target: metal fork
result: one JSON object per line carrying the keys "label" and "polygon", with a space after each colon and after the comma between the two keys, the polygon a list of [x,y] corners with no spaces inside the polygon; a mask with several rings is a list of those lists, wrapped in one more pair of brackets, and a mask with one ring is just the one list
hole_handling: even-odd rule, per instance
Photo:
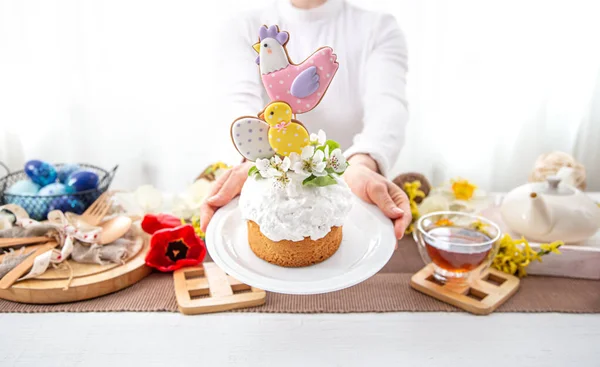
{"label": "metal fork", "polygon": [[107,191],[100,196],[98,198],[78,219],[92,226],[97,226],[103,219],[110,208],[110,200],[112,196],[112,193]]}

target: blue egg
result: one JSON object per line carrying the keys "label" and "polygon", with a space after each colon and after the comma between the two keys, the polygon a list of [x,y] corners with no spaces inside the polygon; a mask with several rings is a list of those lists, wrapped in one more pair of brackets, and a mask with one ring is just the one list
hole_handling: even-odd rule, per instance
{"label": "blue egg", "polygon": [[42,188],[38,193],[38,195],[43,196],[63,195],[68,193],[67,187],[64,184],[60,183],[52,183]]}
{"label": "blue egg", "polygon": [[56,181],[57,176],[57,172],[54,166],[49,163],[43,161],[37,160],[31,160],[25,163],[25,172],[33,182],[38,184],[43,187],[47,185]]}
{"label": "blue egg", "polygon": [[63,212],[71,212],[77,214],[81,214],[86,210],[85,206],[82,201],[76,198],[67,196],[63,196],[53,200],[50,204],[48,212],[55,210],[59,210]]}
{"label": "blue egg", "polygon": [[75,192],[79,192],[93,189],[97,189],[99,179],[97,174],[93,172],[83,170],[75,172],[71,175],[67,181],[67,189]]}
{"label": "blue egg", "polygon": [[39,198],[5,195],[6,203],[10,204],[14,204],[19,206],[23,208],[29,215],[32,219],[37,220],[44,220],[47,218],[48,208],[48,200],[43,199]]}
{"label": "blue egg", "polygon": [[40,189],[40,185],[37,184],[30,180],[21,180],[16,182],[7,189],[6,193],[17,195],[36,195]]}
{"label": "blue egg", "polygon": [[60,183],[66,184],[68,179],[70,175],[77,171],[81,169],[81,167],[77,164],[66,164],[61,166],[58,170],[58,179]]}

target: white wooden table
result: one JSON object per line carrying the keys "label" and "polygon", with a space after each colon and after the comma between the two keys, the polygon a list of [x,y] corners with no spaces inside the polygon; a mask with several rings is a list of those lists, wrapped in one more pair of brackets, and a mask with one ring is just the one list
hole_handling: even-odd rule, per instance
{"label": "white wooden table", "polygon": [[483,317],[459,313],[315,314],[311,315],[227,313],[195,316],[185,316],[174,313],[47,313],[43,314],[0,314],[0,366],[41,366],[45,367],[94,366],[110,367],[123,366],[303,366],[499,366],[503,367],[534,366],[600,366],[600,315],[546,314],[516,314],[498,313]]}

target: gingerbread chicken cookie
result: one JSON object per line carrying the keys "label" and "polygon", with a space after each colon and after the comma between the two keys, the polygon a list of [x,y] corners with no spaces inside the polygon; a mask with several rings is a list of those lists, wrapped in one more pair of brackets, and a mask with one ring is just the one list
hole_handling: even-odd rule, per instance
{"label": "gingerbread chicken cookie", "polygon": [[259,30],[259,42],[253,45],[254,50],[260,54],[256,61],[259,65],[262,81],[267,93],[272,101],[284,101],[291,106],[293,114],[305,113],[315,108],[322,99],[340,65],[336,62],[337,57],[329,46],[320,48],[300,64],[296,64],[291,61],[285,47],[289,39],[289,33],[280,30],[276,24],[269,27],[263,25]]}

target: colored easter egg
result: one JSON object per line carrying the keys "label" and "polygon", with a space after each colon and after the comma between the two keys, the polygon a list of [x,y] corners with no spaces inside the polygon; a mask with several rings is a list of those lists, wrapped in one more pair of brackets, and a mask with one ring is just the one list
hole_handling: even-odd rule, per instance
{"label": "colored easter egg", "polygon": [[99,179],[97,174],[94,173],[94,172],[82,170],[73,173],[69,177],[67,181],[67,190],[73,190],[70,192],[79,192],[97,188]]}
{"label": "colored easter egg", "polygon": [[10,204],[14,204],[19,206],[23,208],[29,215],[32,219],[37,220],[45,220],[48,212],[48,204],[47,200],[39,200],[42,198],[25,197],[21,196],[17,196],[5,195],[6,203]]}
{"label": "colored easter egg", "polygon": [[31,160],[25,163],[25,172],[33,182],[37,183],[41,186],[45,186],[56,181],[57,176],[57,172],[54,166],[49,163],[43,161],[37,160]]}
{"label": "colored easter egg", "polygon": [[16,182],[7,189],[6,193],[17,195],[36,195],[40,189],[40,185],[39,185],[28,179],[22,180]]}
{"label": "colored easter egg", "polygon": [[60,183],[52,183],[42,188],[38,193],[38,195],[43,196],[49,196],[67,194],[68,192],[67,188],[64,184]]}
{"label": "colored easter egg", "polygon": [[71,212],[77,214],[81,214],[86,210],[85,206],[82,201],[76,198],[68,196],[62,196],[52,200],[49,206],[48,212],[55,210],[59,210],[63,212]]}
{"label": "colored easter egg", "polygon": [[68,179],[70,175],[77,171],[81,169],[81,167],[77,164],[66,164],[61,166],[58,170],[58,179],[60,183],[66,184]]}

